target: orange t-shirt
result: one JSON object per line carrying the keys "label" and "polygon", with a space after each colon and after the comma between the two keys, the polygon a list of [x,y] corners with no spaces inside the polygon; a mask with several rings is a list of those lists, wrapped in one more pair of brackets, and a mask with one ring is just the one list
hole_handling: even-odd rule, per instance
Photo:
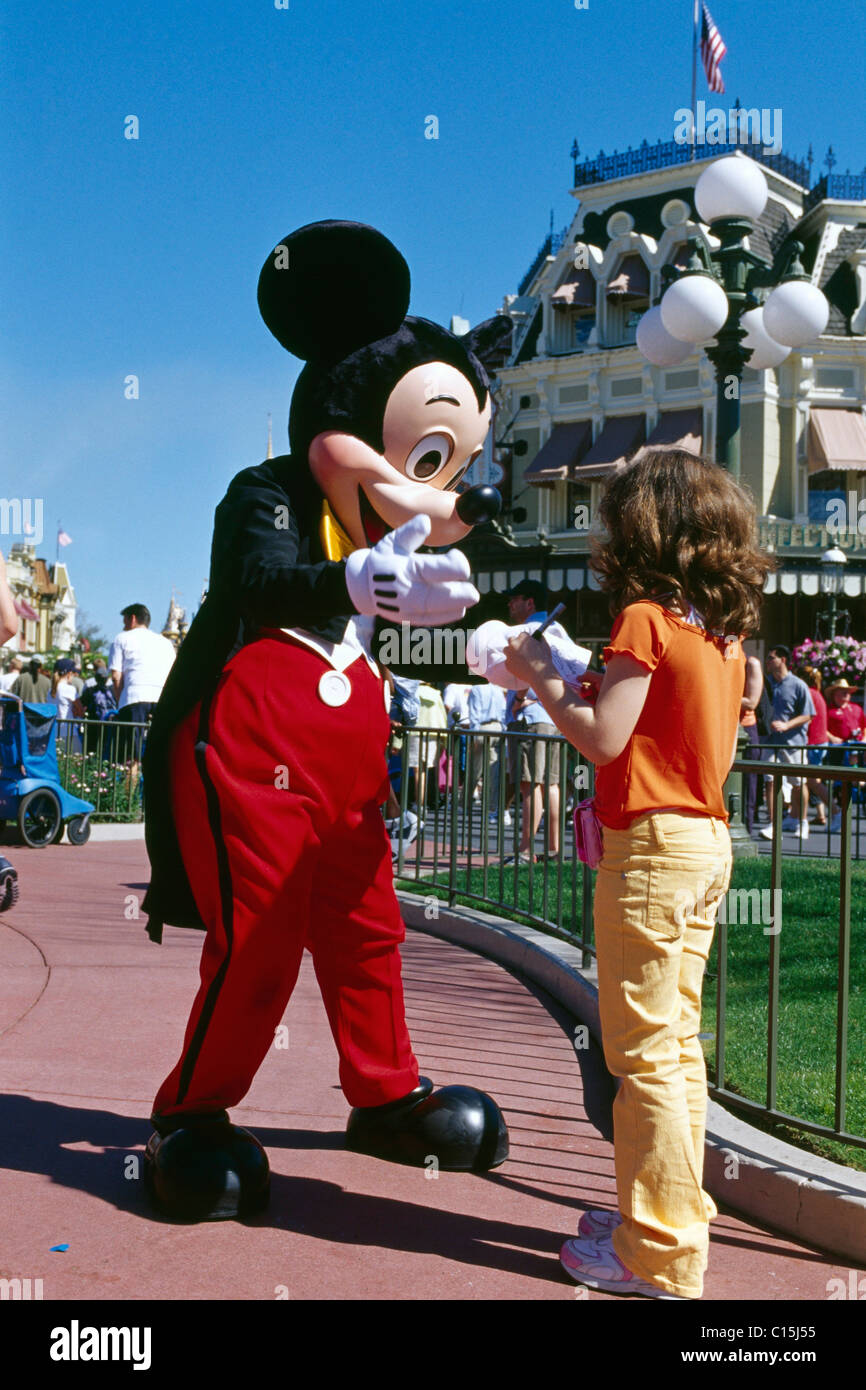
{"label": "orange t-shirt", "polygon": [[739,638],[729,641],[686,622],[654,601],[642,600],[627,606],[614,622],[611,639],[603,654],[606,661],[614,655],[629,655],[653,673],[645,703],[633,733],[620,756],[596,770],[595,808],[602,823],[613,829],[625,829],[635,817],[667,806],[728,820],[721,790],[728,774],[745,683],[745,655]]}

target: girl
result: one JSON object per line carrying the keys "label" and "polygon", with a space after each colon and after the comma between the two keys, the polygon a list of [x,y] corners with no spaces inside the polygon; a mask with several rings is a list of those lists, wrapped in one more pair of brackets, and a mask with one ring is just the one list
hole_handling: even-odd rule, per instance
{"label": "girl", "polygon": [[594,704],[566,688],[555,672],[546,644],[525,633],[510,641],[505,665],[533,690],[563,735],[597,767],[595,808],[602,827],[603,851],[595,888],[594,921],[603,1045],[608,1068],[622,1080],[614,1105],[614,1144],[619,1214],[589,1211],[581,1220],[578,1239],[565,1242],[561,1261],[576,1281],[609,1291],[656,1297],[700,1298],[707,1260],[708,1222],[717,1210],[702,1185],[707,1090],[704,1060],[699,1040],[701,985],[719,902],[729,886],[731,851],[722,787],[734,758],[745,672],[741,638],[757,630],[764,581],[774,562],[755,546],[755,506],[727,472],[683,450],[646,450],[611,477],[599,513],[609,539],[594,543],[592,563],[615,619]]}

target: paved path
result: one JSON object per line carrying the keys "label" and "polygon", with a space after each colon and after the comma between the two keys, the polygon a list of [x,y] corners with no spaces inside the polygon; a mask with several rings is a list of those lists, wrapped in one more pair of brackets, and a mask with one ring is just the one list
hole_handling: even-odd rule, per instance
{"label": "paved path", "polygon": [[[45,1299],[274,1299],[280,1290],[293,1299],[574,1299],[579,1291],[560,1269],[557,1252],[585,1207],[613,1205],[614,1185],[609,1126],[610,1084],[597,1053],[583,1054],[582,1073],[569,1041],[570,1021],[500,966],[433,939],[411,932],[403,953],[410,1028],[422,1068],[440,1082],[477,1082],[499,1098],[511,1127],[512,1159],[488,1178],[443,1173],[439,1178],[345,1152],[342,1139],[348,1109],[337,1083],[336,1055],[309,961],[285,1016],[289,1047],[270,1053],[236,1119],[252,1127],[268,1148],[274,1177],[271,1207],[254,1221],[180,1227],[158,1220],[147,1207],[138,1173],[153,1092],[175,1059],[197,979],[201,935],[169,929],[162,948],[150,943],[134,915],[148,875],[143,844],[127,841],[33,851],[9,847],[23,884],[20,906],[0,919],[0,1261],[0,1277],[43,1278]],[[850,1276],[838,1262],[724,1213],[713,1227],[713,1248],[705,1295],[708,1299],[825,1300],[828,1279]],[[69,1243],[67,1253],[48,1253],[58,1243]]]}

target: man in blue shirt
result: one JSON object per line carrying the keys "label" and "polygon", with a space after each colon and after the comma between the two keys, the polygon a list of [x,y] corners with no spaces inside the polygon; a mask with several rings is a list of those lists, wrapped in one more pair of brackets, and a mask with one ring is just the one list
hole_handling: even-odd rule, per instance
{"label": "man in blue shirt", "polygon": [[[768,760],[797,764],[805,764],[809,723],[816,713],[809,688],[804,681],[789,672],[790,650],[784,646],[773,647],[766,659],[769,692],[772,703],[770,726],[766,741],[774,746],[768,752]],[[807,816],[808,796],[803,794],[802,782],[786,779],[784,781],[790,789],[791,803],[790,815],[783,820],[782,831],[797,833],[804,839],[808,839],[809,831]],[[773,831],[772,819],[773,801],[771,797],[769,802],[770,824],[759,832],[765,838],[772,839]]]}
{"label": "man in blue shirt", "polygon": [[[533,845],[543,809],[546,783],[546,768],[549,764],[549,798],[546,809],[550,856],[554,858],[559,856],[560,768],[560,742],[522,741],[512,738],[509,742],[509,758],[511,777],[516,789],[519,782],[521,797],[521,840],[518,856],[521,862],[530,862],[533,857]],[[524,732],[561,737],[532,689],[509,691],[507,700],[506,723],[510,733]],[[525,579],[513,587],[507,595],[510,625],[540,626],[547,618],[547,593],[539,581]],[[568,636],[555,622],[548,631]]]}
{"label": "man in blue shirt", "polygon": [[[500,687],[485,683],[471,686],[468,693],[466,713],[468,726],[475,736],[471,739],[469,770],[469,788],[474,800],[478,799],[485,763],[488,769],[488,802],[490,820],[498,819],[500,775],[499,750],[499,740],[492,735],[504,731],[506,708],[506,692]],[[506,824],[510,824],[510,816],[506,810]],[[479,737],[483,733],[490,737]]]}

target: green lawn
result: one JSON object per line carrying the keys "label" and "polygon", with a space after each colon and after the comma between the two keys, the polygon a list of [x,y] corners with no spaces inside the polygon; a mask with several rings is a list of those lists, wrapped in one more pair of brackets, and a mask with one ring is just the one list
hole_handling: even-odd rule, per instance
{"label": "green lawn", "polygon": [[[808,1121],[833,1126],[834,1119],[839,901],[839,861],[789,859],[783,864],[776,1108]],[[765,1103],[770,938],[761,924],[728,922],[725,1088]],[[866,1135],[866,863],[852,865],[852,889],[848,1050],[845,1128],[852,1134]],[[501,904],[490,909],[524,922],[543,916],[544,866],[531,868],[520,869],[515,897],[513,869],[506,869]],[[866,1150],[746,1117],[751,1122],[803,1147],[866,1171]],[[582,865],[564,865],[562,887],[562,925],[569,932],[581,933]],[[711,1079],[715,1080],[717,945],[713,943],[704,990],[703,1031],[714,1036],[704,1044]],[[457,901],[477,906],[466,892],[498,901],[500,879],[497,864],[484,885],[482,869],[457,872]],[[735,861],[732,889],[769,889],[770,857]],[[557,902],[555,865],[547,867],[548,917],[555,921]],[[439,872],[437,884],[426,878],[422,890],[447,898],[447,870]],[[418,892],[419,884],[404,878],[399,886]],[[576,917],[571,916],[572,891],[578,908]]]}

